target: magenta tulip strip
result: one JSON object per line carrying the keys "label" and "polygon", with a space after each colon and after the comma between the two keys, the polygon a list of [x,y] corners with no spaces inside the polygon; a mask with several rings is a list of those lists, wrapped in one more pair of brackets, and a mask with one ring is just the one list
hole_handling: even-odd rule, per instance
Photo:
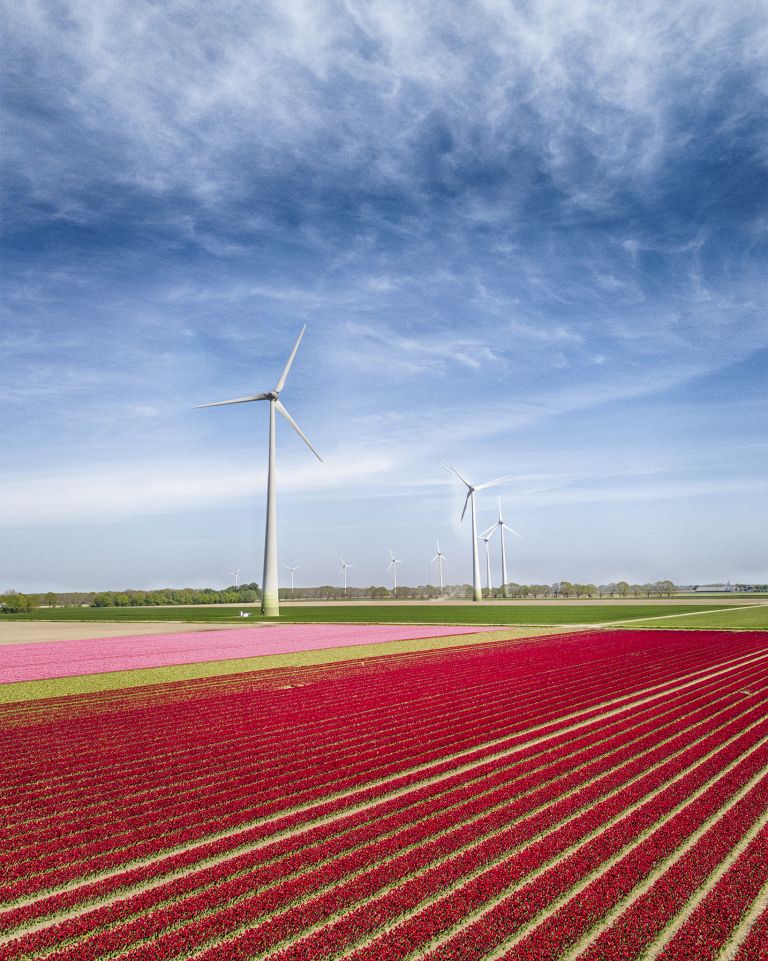
{"label": "magenta tulip strip", "polygon": [[[667,961],[713,958],[728,944],[742,961],[763,956],[765,862],[768,858],[768,633],[748,632],[592,631],[512,642],[479,640],[462,647],[303,668],[288,668],[0,707],[3,770],[0,779],[0,960],[170,959],[312,961],[392,961],[500,958],[602,961],[657,956]],[[315,628],[319,645],[367,642]]]}

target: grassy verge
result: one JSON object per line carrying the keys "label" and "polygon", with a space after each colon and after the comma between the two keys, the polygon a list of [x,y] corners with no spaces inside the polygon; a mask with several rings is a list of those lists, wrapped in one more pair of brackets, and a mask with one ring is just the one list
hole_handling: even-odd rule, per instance
{"label": "grassy verge", "polygon": [[437,638],[427,638],[308,651],[135,670],[2,684],[0,688],[0,704],[128,688],[200,678],[206,678],[279,668],[309,666],[378,656],[440,649],[499,640],[510,640],[557,633],[557,629],[507,629],[474,635],[461,635]]}
{"label": "grassy verge", "polygon": [[[749,608],[733,608],[683,617],[664,617],[654,620],[643,620],[626,624],[626,628],[683,629],[741,629],[768,630],[768,604],[759,607]],[[617,627],[624,626],[618,623]]]}
{"label": "grassy verge", "polygon": [[283,607],[281,617],[277,619],[260,618],[258,607],[243,607],[252,614],[250,621],[238,618],[238,609],[230,607],[205,607],[83,608],[43,610],[27,615],[13,615],[13,620],[31,620],[134,623],[154,621],[224,623],[240,622],[244,627],[257,622],[300,623],[395,623],[457,625],[531,625],[592,624],[649,617],[728,609],[724,604],[702,605],[669,605],[625,603],[586,605],[567,603],[546,606],[514,603],[451,605],[404,605],[392,603],[366,606],[343,605]]}

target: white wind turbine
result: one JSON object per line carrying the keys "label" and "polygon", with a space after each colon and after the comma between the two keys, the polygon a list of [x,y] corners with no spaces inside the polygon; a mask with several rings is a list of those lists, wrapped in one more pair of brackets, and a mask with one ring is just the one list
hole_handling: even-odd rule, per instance
{"label": "white wind turbine", "polygon": [[390,563],[387,569],[389,572],[390,568],[393,572],[393,593],[396,594],[397,586],[397,565],[402,563],[402,560],[396,559],[391,549],[389,551],[390,559]]}
{"label": "white wind turbine", "polygon": [[489,598],[491,595],[492,586],[491,577],[491,571],[489,545],[490,537],[493,535],[487,531],[480,535],[480,539],[484,542],[485,548],[486,574],[486,585]]}
{"label": "white wind turbine", "polygon": [[430,567],[437,559],[439,570],[439,574],[440,594],[443,595],[443,560],[445,556],[441,551],[439,543],[437,539],[437,552],[430,562]]}
{"label": "white wind turbine", "polygon": [[343,573],[344,577],[344,587],[345,593],[347,590],[347,569],[354,566],[354,565],[346,563],[342,557],[340,557],[341,568],[339,572],[340,574]]}
{"label": "white wind turbine", "polygon": [[499,517],[497,521],[483,533],[483,539],[486,535],[493,536],[497,529],[500,532],[501,544],[502,586],[502,596],[507,597],[507,572],[504,533],[505,530],[520,538],[522,536],[506,524],[503,520],[501,501],[499,497],[498,501],[499,511]]}
{"label": "white wind turbine", "polygon": [[265,400],[269,401],[269,442],[267,496],[267,505],[261,611],[263,616],[279,616],[276,500],[275,410],[279,412],[295,430],[318,459],[322,459],[280,401],[279,395],[282,390],[306,328],[305,324],[298,337],[278,382],[272,391],[230,400],[195,406],[199,408],[245,403]]}
{"label": "white wind turbine", "polygon": [[293,597],[294,589],[294,574],[296,570],[300,568],[300,565],[291,566],[287,565],[283,565],[289,570],[291,577],[291,594]]}
{"label": "white wind turbine", "polygon": [[467,488],[467,493],[461,517],[462,522],[468,506],[471,503],[473,581],[473,600],[477,602],[482,600],[482,592],[480,584],[480,576],[477,538],[478,540],[475,500],[474,496],[476,492],[498,484],[509,479],[509,476],[504,476],[480,485],[471,485],[455,468],[442,461],[442,466],[457,476]]}
{"label": "white wind turbine", "polygon": [[228,572],[234,575],[235,579],[235,584],[236,590],[239,586],[239,576],[242,569],[241,567],[234,571]]}

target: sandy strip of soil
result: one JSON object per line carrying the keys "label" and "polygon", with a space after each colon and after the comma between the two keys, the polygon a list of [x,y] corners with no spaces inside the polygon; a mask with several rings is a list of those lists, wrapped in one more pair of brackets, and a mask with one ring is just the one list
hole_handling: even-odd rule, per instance
{"label": "sandy strip of soil", "polygon": [[[110,637],[134,636],[211,630],[242,629],[243,624],[238,623],[233,624],[219,623],[194,624],[183,622],[135,622],[120,624],[105,622],[82,622],[6,621],[0,620],[0,645],[7,644],[30,643]],[[248,627],[258,627],[266,625],[248,623]]]}

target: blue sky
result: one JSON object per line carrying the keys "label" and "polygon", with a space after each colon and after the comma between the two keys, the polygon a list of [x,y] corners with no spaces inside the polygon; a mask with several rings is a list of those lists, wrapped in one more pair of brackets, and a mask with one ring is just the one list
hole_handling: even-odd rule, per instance
{"label": "blue sky", "polygon": [[[241,565],[244,579],[261,581],[267,412],[264,404],[194,411],[196,404],[272,388],[302,324],[309,327],[282,398],[325,459],[319,465],[283,422],[279,434],[281,563],[302,564],[296,583],[340,582],[338,554],[355,564],[349,583],[385,583],[388,548],[402,558],[401,582],[423,584],[439,536],[452,583],[470,578],[470,529],[459,524],[462,491],[439,464],[446,459],[477,482],[510,473],[501,493],[508,521],[524,536],[514,544],[509,576],[516,581],[592,580],[763,581],[767,578],[768,164],[768,10],[765,5],[547,0],[426,4],[342,2],[36,2],[8,5],[5,47],[2,368],[1,591],[230,584],[228,572]],[[492,492],[479,501],[481,525],[495,519]]]}

